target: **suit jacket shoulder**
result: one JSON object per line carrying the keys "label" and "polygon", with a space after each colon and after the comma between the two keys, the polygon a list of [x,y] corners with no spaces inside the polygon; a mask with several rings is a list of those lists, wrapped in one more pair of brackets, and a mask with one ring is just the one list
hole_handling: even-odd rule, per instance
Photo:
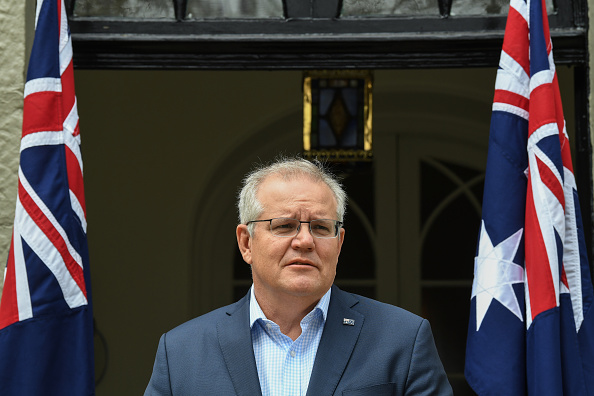
{"label": "suit jacket shoulder", "polygon": [[173,395],[208,395],[212,394],[223,395],[261,395],[251,338],[249,323],[249,299],[247,295],[238,302],[211,312],[186,322],[166,333],[160,339],[152,375],[145,393],[152,396]]}
{"label": "suit jacket shoulder", "polygon": [[333,394],[380,395],[384,394],[397,395],[451,395],[452,391],[437,352],[429,324],[426,320],[401,308],[345,292],[333,285],[332,295],[325,327],[317,354],[307,395]]}

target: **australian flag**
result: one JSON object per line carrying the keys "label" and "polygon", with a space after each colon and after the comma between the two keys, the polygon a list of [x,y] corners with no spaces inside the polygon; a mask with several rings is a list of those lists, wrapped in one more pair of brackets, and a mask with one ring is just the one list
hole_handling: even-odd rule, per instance
{"label": "australian flag", "polygon": [[36,29],[24,93],[24,114],[18,174],[18,191],[12,240],[7,264],[0,308],[0,396],[59,395],[94,395],[93,328],[86,228],[86,218],[78,121],[74,84],[71,40],[63,0],[37,0]]}
{"label": "australian flag", "polygon": [[544,0],[511,0],[505,35],[496,82],[491,124],[483,207],[483,216],[475,263],[467,344],[465,374],[467,381],[479,395],[594,395],[594,315],[592,306],[594,298],[576,186],[555,68]]}

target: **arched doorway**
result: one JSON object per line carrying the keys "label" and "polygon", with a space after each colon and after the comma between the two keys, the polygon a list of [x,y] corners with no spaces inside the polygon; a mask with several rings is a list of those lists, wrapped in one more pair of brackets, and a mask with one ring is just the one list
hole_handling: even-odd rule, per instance
{"label": "arched doorway", "polygon": [[[374,113],[374,164],[366,169],[343,174],[345,187],[352,198],[346,220],[347,235],[340,259],[336,283],[342,288],[401,306],[430,319],[438,346],[451,381],[458,395],[468,391],[463,375],[463,359],[473,266],[474,247],[479,226],[483,175],[486,158],[491,98],[466,88],[446,90],[432,86],[407,85],[404,79],[377,92]],[[233,301],[250,286],[249,267],[238,258],[234,232],[236,221],[235,198],[241,179],[255,161],[273,159],[279,152],[294,153],[301,149],[301,108],[281,118],[244,139],[246,143],[225,155],[213,170],[208,194],[197,204],[191,274],[193,313],[199,314]]]}

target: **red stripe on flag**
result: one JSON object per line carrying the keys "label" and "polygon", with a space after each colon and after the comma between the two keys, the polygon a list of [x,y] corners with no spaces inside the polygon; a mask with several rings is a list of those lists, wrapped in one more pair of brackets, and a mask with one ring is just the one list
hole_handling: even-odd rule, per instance
{"label": "red stripe on flag", "polygon": [[552,86],[554,99],[554,106],[557,124],[559,127],[560,136],[561,136],[567,140],[563,133],[563,129],[565,122],[564,114],[563,109],[561,97],[559,89],[558,78],[556,71],[553,78]]}
{"label": "red stripe on flag", "polygon": [[23,136],[36,132],[45,131],[61,131],[63,122],[60,109],[60,93],[52,91],[42,91],[30,94],[24,99],[23,120]]}
{"label": "red stripe on flag", "polygon": [[525,237],[525,251],[526,273],[528,284],[532,320],[540,313],[552,308],[556,307],[556,296],[546,248],[541,231],[536,212],[532,190],[532,182],[529,177],[527,192],[525,223],[526,230]]}
{"label": "red stripe on flag", "polygon": [[59,252],[70,274],[84,295],[87,296],[83,270],[81,267],[71,255],[64,240],[60,234],[45,215],[35,203],[19,181],[19,197],[23,206],[27,212],[40,229],[47,237]]}
{"label": "red stripe on flag", "polygon": [[63,119],[65,119],[70,113],[75,104],[75,89],[74,85],[73,64],[72,59],[69,64],[62,74],[61,78],[62,86],[62,111]]}
{"label": "red stripe on flag", "polygon": [[509,10],[502,50],[514,59],[523,68],[527,75],[530,75],[529,48],[528,35],[529,37],[529,30],[527,22],[515,8],[510,7]]}
{"label": "red stripe on flag", "polygon": [[79,135],[80,135],[79,122],[79,120],[77,120],[77,122],[73,132],[72,135],[75,137]]}
{"label": "red stripe on flag", "polygon": [[565,200],[563,188],[562,184],[548,166],[537,157],[536,158],[538,169],[541,179],[546,187],[553,193],[561,205],[565,210]]}
{"label": "red stripe on flag", "polygon": [[[54,0],[52,1],[56,1],[57,7],[57,25],[59,29],[60,33],[60,37],[62,35],[61,30],[62,32],[62,10],[63,0]],[[59,38],[62,39],[62,37]]]}
{"label": "red stripe on flag", "polygon": [[504,103],[512,105],[521,108],[527,112],[529,108],[529,100],[523,96],[507,90],[496,89],[494,96],[494,102],[500,103]]}
{"label": "red stripe on flag", "polygon": [[533,89],[530,96],[530,108],[529,131],[529,137],[535,131],[544,125],[553,123],[557,124],[557,118],[555,113],[553,84],[545,83]]}
{"label": "red stripe on flag", "polygon": [[564,167],[570,170],[573,175],[574,172],[573,166],[572,162],[571,151],[568,139],[564,132],[564,127],[565,123],[561,97],[559,89],[557,74],[555,72],[553,83],[553,91],[555,102],[555,111],[557,123],[559,131],[559,135],[561,150],[562,159]]}
{"label": "red stripe on flag", "polygon": [[15,262],[14,257],[14,235],[13,233],[6,269],[6,277],[4,283],[2,295],[0,302],[0,330],[10,325],[19,321],[16,287]]}
{"label": "red stripe on flag", "polygon": [[82,207],[86,219],[86,209],[84,191],[83,179],[83,175],[77,158],[67,145],[65,148],[67,169],[69,188],[74,194],[77,198]]}

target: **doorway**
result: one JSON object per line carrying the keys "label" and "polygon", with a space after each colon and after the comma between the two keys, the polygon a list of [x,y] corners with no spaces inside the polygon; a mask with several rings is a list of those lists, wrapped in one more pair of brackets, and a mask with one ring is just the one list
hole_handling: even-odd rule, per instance
{"label": "doorway", "polygon": [[[234,279],[236,209],[235,198],[242,178],[254,162],[270,160],[280,153],[293,154],[301,152],[302,114],[301,72],[125,71],[76,71],[76,77],[85,171],[95,319],[110,351],[107,363],[98,359],[97,368],[107,367],[104,379],[97,389],[98,396],[142,393],[150,376],[159,335],[197,315],[232,302],[236,285],[249,286],[249,279]],[[375,158],[371,169],[346,173],[345,184],[351,199],[346,218],[347,236],[339,264],[337,283],[343,288],[401,306],[429,318],[439,350],[456,391],[465,384],[461,374],[465,342],[452,339],[465,339],[473,260],[479,226],[459,227],[461,210],[469,223],[476,221],[477,207],[469,197],[471,191],[480,203],[480,162],[484,164],[495,75],[494,69],[375,70],[373,111]],[[573,143],[573,68],[559,67],[558,71],[570,139]],[[455,244],[442,236],[455,237]],[[435,304],[446,301],[446,308]]]}
{"label": "doorway", "polygon": [[[386,86],[380,86],[384,79],[376,77],[376,94],[374,100],[374,162],[361,166],[336,166],[335,171],[341,176],[349,197],[345,226],[347,233],[338,266],[336,284],[343,289],[403,307],[430,320],[439,352],[456,394],[472,394],[463,377],[465,343],[469,311],[475,249],[479,227],[491,107],[492,88],[491,79],[471,86],[457,84],[456,79],[468,78],[467,71],[450,71],[451,83],[438,85],[392,77],[399,75],[385,72]],[[249,267],[241,260],[232,231],[236,225],[235,212],[229,212],[242,175],[250,169],[253,161],[239,159],[237,153],[232,153],[223,161],[226,174],[233,173],[234,184],[223,178],[211,188],[212,207],[202,208],[203,216],[227,218],[220,229],[196,235],[195,240],[213,248],[200,252],[202,263],[217,261],[214,256],[206,257],[215,251],[225,251],[227,265],[208,266],[192,278],[200,285],[196,300],[198,314],[242,297],[251,284]],[[294,124],[300,115],[300,108],[295,113],[252,136],[242,149],[266,161],[280,152],[298,153],[300,149],[300,131]],[[218,293],[218,300],[211,306],[204,305]],[[196,261],[196,269],[205,267]]]}

